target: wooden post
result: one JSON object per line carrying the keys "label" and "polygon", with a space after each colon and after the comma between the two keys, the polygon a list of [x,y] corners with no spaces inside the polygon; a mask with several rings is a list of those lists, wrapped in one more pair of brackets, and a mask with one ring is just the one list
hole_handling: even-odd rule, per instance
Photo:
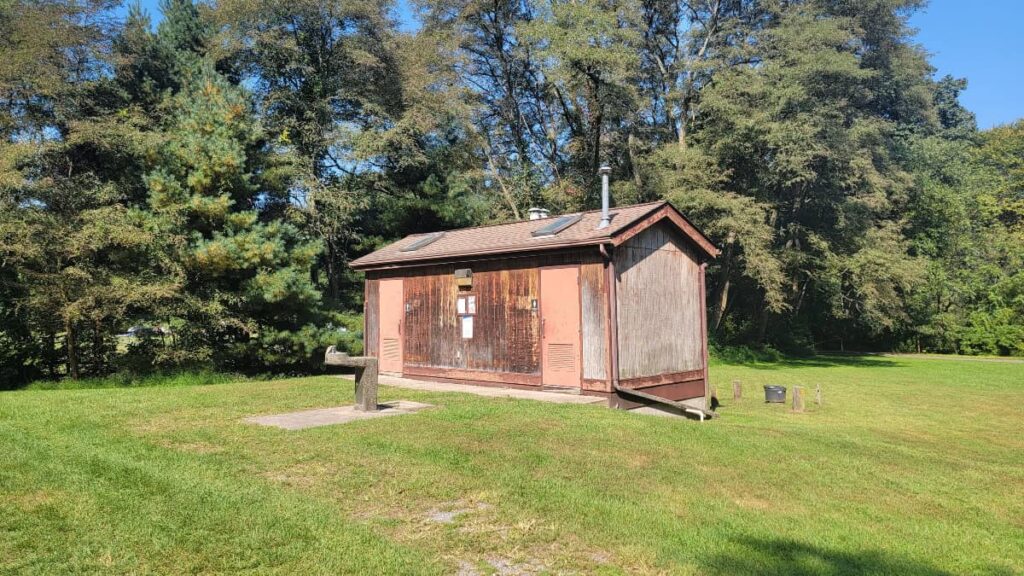
{"label": "wooden post", "polygon": [[741,399],[742,393],[742,388],[740,380],[736,379],[732,380],[733,394],[733,399],[737,400]]}
{"label": "wooden post", "polygon": [[815,397],[815,401],[818,406],[822,406],[822,392],[820,384],[819,383],[816,387]]}
{"label": "wooden post", "polygon": [[795,412],[803,412],[804,408],[803,387],[799,386],[794,386],[793,389],[792,410]]}

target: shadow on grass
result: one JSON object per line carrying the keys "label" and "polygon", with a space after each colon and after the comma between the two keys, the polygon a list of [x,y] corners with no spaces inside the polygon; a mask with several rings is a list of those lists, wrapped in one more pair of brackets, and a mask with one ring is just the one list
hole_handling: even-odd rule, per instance
{"label": "shadow on grass", "polygon": [[898,359],[873,355],[866,354],[862,355],[825,355],[810,357],[789,357],[775,361],[757,361],[751,362],[733,361],[725,359],[718,359],[716,363],[760,370],[774,370],[808,368],[849,367],[868,367],[891,368],[900,367],[901,364]]}
{"label": "shadow on grass", "polygon": [[[871,574],[899,574],[905,576],[946,576],[952,573],[921,562],[900,557],[880,550],[848,551],[819,547],[787,539],[742,538],[735,542],[744,548],[743,554],[719,554],[709,561],[706,573],[720,575],[749,574],[767,576],[839,576]],[[995,574],[1010,574],[996,569]]]}

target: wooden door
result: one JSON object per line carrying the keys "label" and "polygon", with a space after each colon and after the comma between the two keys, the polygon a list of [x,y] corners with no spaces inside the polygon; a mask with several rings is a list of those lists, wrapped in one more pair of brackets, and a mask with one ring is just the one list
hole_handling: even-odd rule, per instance
{"label": "wooden door", "polygon": [[540,280],[541,338],[542,360],[542,384],[546,386],[573,387],[581,387],[580,367],[580,344],[581,338],[580,323],[579,272],[578,266],[541,268]]}
{"label": "wooden door", "polygon": [[403,335],[404,307],[403,284],[402,279],[381,279],[379,283],[379,333],[380,337],[379,356],[379,371],[388,373],[401,374],[403,367]]}

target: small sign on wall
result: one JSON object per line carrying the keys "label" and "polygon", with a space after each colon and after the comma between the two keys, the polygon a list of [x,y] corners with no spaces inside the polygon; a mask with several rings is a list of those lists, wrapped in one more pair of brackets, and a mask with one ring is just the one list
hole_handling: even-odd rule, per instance
{"label": "small sign on wall", "polygon": [[472,286],[472,270],[467,268],[465,269],[456,269],[454,272],[454,276],[456,281],[456,285],[461,289],[470,289]]}
{"label": "small sign on wall", "polygon": [[470,315],[466,315],[461,317],[461,331],[463,339],[471,339],[473,336],[473,330],[474,326],[473,319],[474,317]]}

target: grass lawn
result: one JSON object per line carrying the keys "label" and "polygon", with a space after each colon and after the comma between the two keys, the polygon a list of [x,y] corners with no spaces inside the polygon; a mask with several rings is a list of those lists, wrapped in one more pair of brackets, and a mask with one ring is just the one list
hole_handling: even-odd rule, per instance
{"label": "grass lawn", "polygon": [[[597,406],[565,405],[383,388],[381,398],[423,401],[439,406],[416,414],[292,432],[244,424],[242,417],[351,403],[350,385],[329,377],[188,387],[0,392],[0,573],[200,573],[233,572],[306,574],[495,573],[862,574],[1024,574],[1024,364],[907,358],[859,357],[712,366],[712,378],[725,395],[734,377],[745,383],[745,399],[724,402],[721,419],[705,423],[624,413]],[[800,414],[757,400],[763,383],[823,385],[825,404]]]}

